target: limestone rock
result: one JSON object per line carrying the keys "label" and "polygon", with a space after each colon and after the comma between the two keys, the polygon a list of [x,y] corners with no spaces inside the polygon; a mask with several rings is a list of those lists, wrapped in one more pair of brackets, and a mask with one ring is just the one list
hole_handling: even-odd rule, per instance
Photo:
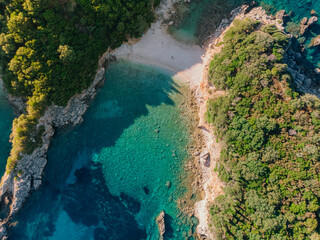
{"label": "limestone rock", "polygon": [[318,20],[319,19],[315,16],[312,16],[308,21],[307,25],[309,25],[309,26],[317,22]]}
{"label": "limestone rock", "polygon": [[316,47],[316,46],[320,46],[320,35],[316,36],[318,37],[313,38],[311,42],[311,46]]}
{"label": "limestone rock", "polygon": [[162,210],[156,219],[156,222],[159,230],[160,236],[159,240],[160,239],[163,240],[163,238],[165,231],[165,212],[163,211]]}
{"label": "limestone rock", "polygon": [[210,167],[210,163],[211,161],[210,157],[210,153],[206,150],[202,152],[200,156],[200,163],[204,165],[206,167]]}
{"label": "limestone rock", "polygon": [[6,240],[8,239],[7,235],[8,235],[7,229],[8,229],[7,223],[8,222],[4,221],[0,223],[0,239],[2,240]]}
{"label": "limestone rock", "polygon": [[318,21],[318,18],[315,16],[313,16],[309,19],[306,17],[301,20],[300,25],[300,34],[303,35],[309,27]]}
{"label": "limestone rock", "polygon": [[25,102],[22,98],[18,97],[12,96],[9,94],[8,93],[7,98],[9,102],[14,108],[17,112],[19,114],[21,114],[25,112],[26,106],[26,100]]}
{"label": "limestone rock", "polygon": [[306,25],[308,21],[308,19],[309,18],[305,17],[301,20],[300,25]]}
{"label": "limestone rock", "polygon": [[277,18],[275,19],[282,20],[284,18],[285,14],[285,10],[281,10],[277,12],[275,17]]}

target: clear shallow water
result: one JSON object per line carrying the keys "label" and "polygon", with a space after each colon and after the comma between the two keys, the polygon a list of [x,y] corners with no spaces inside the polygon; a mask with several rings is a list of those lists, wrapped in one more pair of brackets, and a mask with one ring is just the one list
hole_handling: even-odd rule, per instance
{"label": "clear shallow water", "polygon": [[181,20],[177,26],[169,26],[169,33],[175,38],[180,41],[192,44],[193,43],[202,44],[204,39],[212,34],[216,28],[220,25],[222,19],[228,18],[230,11],[239,6],[245,2],[245,0],[194,0],[190,2],[192,3],[177,5],[177,16],[183,16]]}
{"label": "clear shallow water", "polygon": [[187,120],[181,118],[179,106],[183,99],[182,89],[168,74],[157,69],[125,62],[121,62],[108,67],[106,75],[106,83],[86,114],[84,123],[70,131],[61,131],[54,139],[48,154],[48,164],[45,170],[44,183],[40,190],[34,193],[31,198],[17,217],[18,224],[12,231],[11,239],[46,239],[55,240],[66,239],[70,240],[89,239],[159,239],[155,218],[163,209],[166,213],[167,229],[165,239],[188,239],[183,236],[191,235],[195,228],[193,220],[182,215],[177,205],[178,200],[187,190],[181,183],[184,177],[183,164],[188,155],[185,148],[189,141]]}
{"label": "clear shallow water", "polygon": [[[218,27],[222,19],[228,18],[231,10],[246,2],[250,2],[252,1],[240,0],[195,0],[188,4],[178,7],[178,14],[183,15],[182,20],[178,26],[169,27],[169,32],[177,39],[189,43],[198,43],[202,44],[202,41],[213,33],[216,27]],[[287,13],[291,13],[291,21],[297,24],[300,22],[303,17],[311,17],[311,10],[315,10],[318,14],[318,18],[320,15],[320,0],[257,0],[262,6],[273,14],[280,10],[285,9]],[[310,62],[305,67],[320,67],[320,50],[316,48],[308,48],[311,39],[320,34],[320,21],[316,25],[312,27],[308,34],[306,34],[307,41],[305,43],[306,50],[305,53],[305,60]]]}
{"label": "clear shallow water", "polygon": [[[48,160],[43,185],[39,191],[35,192],[16,219],[18,223],[12,232],[11,239],[46,239],[55,240],[66,239],[70,240],[95,239],[158,239],[158,232],[154,220],[161,210],[166,210],[168,223],[166,239],[183,239],[195,229],[195,222],[185,217],[176,217],[180,214],[176,201],[186,190],[181,183],[182,166],[187,154],[184,148],[188,143],[187,125],[181,120],[178,106],[182,99],[179,86],[174,83],[169,75],[150,68],[124,63],[109,67],[107,74],[108,80],[85,116],[85,123],[70,131],[61,131],[55,138],[48,154]],[[205,29],[217,23],[209,20],[216,16],[209,15],[214,3],[220,5],[221,9],[216,14],[223,13],[225,3],[240,5],[243,1],[194,0],[191,5],[192,10],[173,33],[180,41],[197,42],[199,37],[206,34]],[[309,16],[312,8],[320,13],[319,0],[305,1],[265,0],[264,2],[272,5],[278,10],[285,9],[294,13],[293,20],[299,22],[302,17]],[[8,116],[9,109],[0,105],[0,112],[3,111],[6,115],[0,114],[2,133],[7,129],[0,151],[6,158],[10,149],[8,138],[13,117]],[[313,49],[308,49],[306,57],[314,64],[320,63],[319,54]],[[171,188],[166,187],[167,180],[171,182]],[[313,29],[315,35],[317,30]]]}
{"label": "clear shallow water", "polygon": [[8,102],[6,98],[5,94],[3,90],[2,84],[0,81],[0,131],[1,135],[0,140],[0,172],[1,176],[4,174],[5,170],[6,162],[11,148],[11,144],[9,142],[9,138],[11,131],[12,126],[12,122],[14,118],[13,109]]}

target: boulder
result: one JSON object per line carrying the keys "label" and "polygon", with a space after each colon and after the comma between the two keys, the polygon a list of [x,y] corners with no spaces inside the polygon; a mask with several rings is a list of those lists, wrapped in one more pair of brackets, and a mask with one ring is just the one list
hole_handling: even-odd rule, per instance
{"label": "boulder", "polygon": [[158,239],[162,240],[165,238],[163,237],[165,232],[165,212],[163,211],[162,210],[156,219],[156,221],[160,235],[160,238]]}
{"label": "boulder", "polygon": [[317,22],[318,20],[319,19],[315,16],[312,16],[308,21],[307,25],[309,26]]}
{"label": "boulder", "polygon": [[293,136],[297,134],[297,131],[293,129],[289,129],[288,134],[291,136]]}
{"label": "boulder", "polygon": [[277,12],[275,18],[276,16],[276,19],[282,20],[285,16],[285,10],[281,10]]}
{"label": "boulder", "polygon": [[211,161],[210,157],[210,153],[206,150],[202,152],[200,156],[200,163],[204,165],[206,167],[210,167],[210,163]]}
{"label": "boulder", "polygon": [[305,17],[301,20],[300,25],[306,25],[308,21],[308,19],[309,18]]}
{"label": "boulder", "polygon": [[320,35],[316,36],[316,37],[312,39],[311,44],[311,46],[316,47],[320,45]]}
{"label": "boulder", "polygon": [[306,17],[301,20],[300,25],[300,34],[303,35],[309,27],[318,21],[318,18],[315,16],[313,16],[309,19]]}

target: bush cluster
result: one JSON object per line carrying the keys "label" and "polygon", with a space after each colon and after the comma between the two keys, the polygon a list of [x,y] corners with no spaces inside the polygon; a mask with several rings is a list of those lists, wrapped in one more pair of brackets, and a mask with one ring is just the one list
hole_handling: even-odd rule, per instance
{"label": "bush cluster", "polygon": [[[139,37],[146,29],[154,19],[153,9],[160,1],[158,0],[51,0],[2,0],[0,4],[0,65],[5,85],[10,94],[24,98],[28,103],[27,113],[14,121],[12,136],[13,148],[9,161],[15,163],[20,152],[29,152],[28,136],[33,134],[37,121],[46,107],[51,104],[66,105],[71,97],[89,86],[94,76],[97,66],[98,59],[109,47],[114,48],[119,46],[130,37]],[[15,164],[10,164],[11,170]]]}
{"label": "bush cluster", "polygon": [[223,148],[217,169],[220,177],[225,183],[224,194],[216,198],[214,204],[211,209],[213,224],[219,239],[319,239],[319,230],[320,164],[319,160],[320,140],[320,101],[316,96],[299,94],[294,89],[291,77],[286,71],[287,67],[283,62],[283,56],[289,41],[288,37],[274,26],[269,25],[263,26],[259,23],[248,19],[237,21],[224,36],[222,51],[213,58],[210,68],[210,81],[218,88],[226,90],[226,95],[208,101],[207,120],[212,124],[219,139],[223,144]]}

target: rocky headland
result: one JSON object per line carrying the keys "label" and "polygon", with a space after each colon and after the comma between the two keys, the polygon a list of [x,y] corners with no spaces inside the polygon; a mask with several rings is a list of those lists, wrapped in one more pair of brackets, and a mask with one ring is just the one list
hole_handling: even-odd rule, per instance
{"label": "rocky headland", "polygon": [[[104,60],[99,62],[102,63],[98,69],[95,77],[90,87],[82,92],[81,94],[76,95],[70,99],[66,107],[53,105],[48,107],[44,114],[39,120],[37,128],[41,127],[45,129],[41,137],[42,139],[42,145],[36,148],[31,155],[22,154],[15,169],[10,172],[6,171],[1,181],[0,192],[1,206],[1,210],[6,213],[6,217],[0,221],[0,239],[7,239],[8,235],[8,229],[10,226],[10,220],[20,209],[27,198],[33,190],[37,190],[40,186],[42,182],[42,177],[47,161],[47,152],[56,129],[68,126],[75,126],[83,121],[83,115],[87,110],[91,101],[93,100],[97,93],[97,90],[104,84],[105,74]],[[23,112],[25,108],[25,102],[18,98],[10,96],[7,98],[19,113]]]}
{"label": "rocky headland", "polygon": [[[199,164],[201,175],[201,185],[204,191],[204,196],[202,200],[195,203],[195,216],[199,219],[199,223],[197,227],[197,234],[200,239],[215,239],[214,230],[211,223],[210,207],[211,207],[215,198],[223,193],[223,184],[218,177],[218,173],[214,171],[219,159],[222,143],[217,143],[213,128],[205,120],[205,113],[207,108],[206,104],[208,99],[212,99],[225,94],[225,92],[217,89],[208,82],[208,71],[210,63],[213,58],[214,54],[219,53],[222,48],[222,44],[224,35],[233,24],[234,19],[242,20],[246,18],[250,18],[259,22],[264,25],[274,25],[279,29],[284,32],[284,19],[288,16],[284,10],[278,12],[273,16],[268,15],[262,7],[251,8],[250,6],[241,6],[231,12],[231,17],[228,19],[224,19],[218,28],[208,42],[206,52],[203,57],[205,64],[203,78],[201,85],[197,87],[195,95],[198,103],[200,120],[199,127],[201,129],[205,142],[205,146],[202,151],[198,156],[197,160]],[[319,98],[319,93],[315,87],[313,81],[311,80],[312,76],[309,76],[298,63],[302,56],[299,52],[292,50],[291,45],[286,49],[285,60],[288,66],[287,70],[293,77],[295,87],[300,91],[317,95]],[[301,24],[301,31],[305,32],[312,25],[319,19],[314,17],[304,20]]]}

